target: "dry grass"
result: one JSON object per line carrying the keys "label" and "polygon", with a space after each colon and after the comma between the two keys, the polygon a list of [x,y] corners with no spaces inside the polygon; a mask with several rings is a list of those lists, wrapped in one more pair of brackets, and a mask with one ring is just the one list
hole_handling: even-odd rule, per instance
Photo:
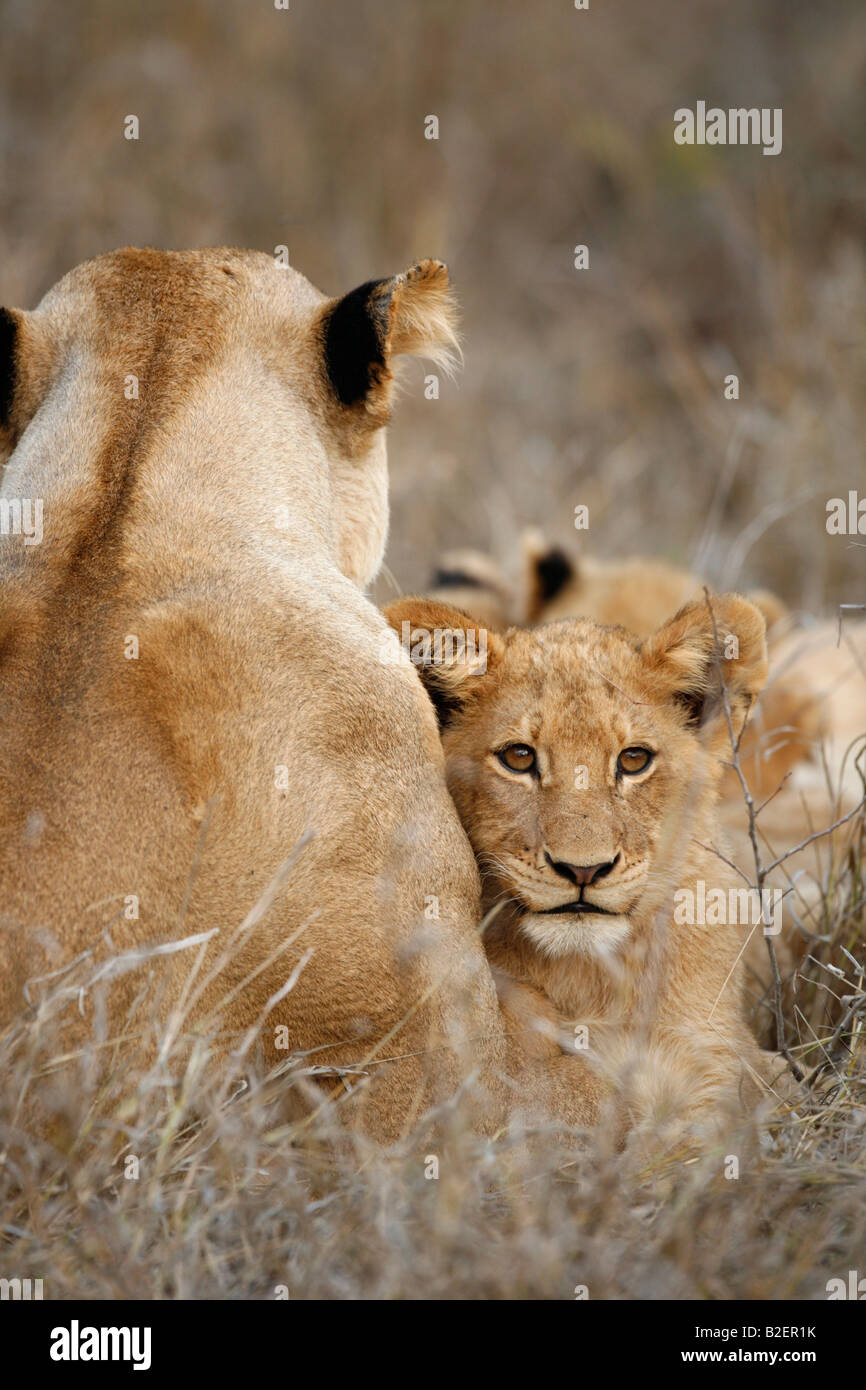
{"label": "dry grass", "polygon": [[[122,244],[289,246],[292,263],[331,294],[431,255],[448,260],[463,308],[465,371],[433,401],[424,400],[422,369],[410,369],[391,445],[393,521],[388,563],[398,589],[418,588],[439,550],[473,543],[509,559],[519,533],[530,522],[572,541],[574,504],[590,505],[589,545],[610,556],[654,550],[699,566],[716,588],[768,586],[814,613],[838,602],[866,602],[862,551],[824,530],[826,498],[846,494],[861,476],[866,406],[864,133],[866,129],[866,13],[856,0],[825,7],[803,0],[702,0],[685,14],[678,0],[634,1],[577,13],[567,0],[435,0],[294,0],[288,13],[256,0],[160,0],[119,10],[114,0],[84,0],[59,15],[50,0],[2,0],[0,144],[6,200],[0,220],[0,302],[30,306],[72,264]],[[753,148],[674,147],[673,110],[702,96],[721,105],[783,106],[785,146],[774,159]],[[740,374],[740,401],[723,400],[723,377]],[[121,137],[127,112],[141,118],[139,142]],[[576,243],[590,246],[590,270],[571,267]],[[440,140],[424,140],[424,117],[439,115]],[[386,578],[377,597],[394,595]]]}
{"label": "dry grass", "polygon": [[[0,1045],[4,1084],[0,1112],[0,1268],[7,1277],[42,1278],[50,1298],[274,1298],[283,1286],[292,1298],[569,1299],[584,1285],[593,1299],[823,1299],[827,1280],[862,1266],[866,1224],[866,1074],[864,961],[866,893],[862,868],[866,821],[861,807],[852,826],[850,848],[822,902],[822,922],[791,990],[786,1029],[793,1053],[811,1085],[795,1110],[784,1104],[700,1155],[618,1152],[607,1130],[574,1136],[516,1129],[481,1140],[469,1127],[463,1097],[424,1119],[404,1142],[385,1153],[339,1127],[339,1101],[329,1101],[313,1120],[284,1121],[280,1096],[309,1084],[309,1058],[289,1057],[280,1071],[261,1077],[250,1055],[208,1068],[209,1042],[180,1030],[156,1062],[121,1052],[103,1026],[102,985],[83,995],[95,1042],[70,1056],[64,1041],[64,1009],[77,1013],[79,995],[67,976]],[[142,1055],[160,1032],[150,1020],[148,978],[159,978],[156,957],[141,966],[142,995],[123,1032],[142,1038]],[[49,1142],[25,1120],[30,1099],[41,1095],[54,1115]],[[739,1160],[739,1177],[727,1177],[731,1154]],[[438,1159],[438,1179],[427,1178],[431,1155]]]}
{"label": "dry grass", "polygon": [[[116,244],[289,246],[293,263],[331,293],[431,254],[448,259],[464,306],[465,371],[436,404],[423,400],[420,372],[410,373],[392,438],[393,530],[381,598],[422,585],[440,549],[475,543],[510,560],[520,530],[533,521],[565,541],[576,502],[590,505],[592,547],[613,556],[651,550],[694,564],[721,588],[764,584],[814,612],[866,599],[862,548],[825,532],[825,500],[862,482],[866,366],[863,154],[866,15],[857,0],[828,8],[800,0],[705,0],[687,11],[673,0],[574,11],[565,0],[440,0],[435,6],[383,0],[294,0],[287,14],[251,0],[155,0],[141,10],[88,0],[59,12],[48,0],[5,0],[0,152],[8,198],[0,228],[1,300],[28,306],[72,264]],[[345,1137],[335,1149],[329,1116],[299,1130],[282,1124],[268,1083],[240,1064],[236,1086],[204,1070],[203,1046],[181,1036],[160,1064],[115,1059],[101,1077],[88,1054],[74,1060],[51,1145],[22,1125],[21,1097],[47,1085],[64,1045],[61,1020],[32,1019],[0,1043],[0,1274],[44,1279],[47,1298],[271,1297],[284,1284],[294,1298],[570,1298],[580,1284],[595,1298],[823,1298],[826,1280],[864,1266],[866,1215],[863,813],[826,878],[807,956],[784,1002],[791,1053],[815,1083],[798,1113],[778,1116],[770,1139],[739,1138],[740,1179],[725,1179],[722,1153],[635,1170],[602,1134],[568,1145],[542,1134],[529,1153],[518,1134],[481,1142],[468,1131],[460,1103],[385,1156]],[[673,151],[672,110],[701,95],[720,104],[783,105],[785,148],[777,160],[750,149]],[[591,270],[572,270],[572,246],[591,246]],[[722,378],[739,373],[741,401],[723,401]],[[122,140],[126,113],[141,116],[141,141]],[[302,1085],[305,1060],[296,1058],[279,1084]],[[422,139],[427,113],[440,115],[440,142]],[[438,1181],[423,1176],[430,1152],[441,1158]],[[130,1153],[141,1161],[138,1180],[123,1177]]]}

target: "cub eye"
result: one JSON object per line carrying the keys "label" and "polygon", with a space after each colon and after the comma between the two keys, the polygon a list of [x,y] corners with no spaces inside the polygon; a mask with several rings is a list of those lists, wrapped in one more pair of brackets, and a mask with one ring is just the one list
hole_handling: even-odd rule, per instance
{"label": "cub eye", "polygon": [[651,762],[654,755],[650,750],[642,747],[629,747],[621,752],[617,761],[617,771],[622,774],[629,775],[635,775],[645,770]]}
{"label": "cub eye", "polygon": [[534,771],[536,767],[536,754],[533,748],[525,744],[515,743],[498,751],[497,756],[502,764],[510,770],[519,773],[529,773]]}

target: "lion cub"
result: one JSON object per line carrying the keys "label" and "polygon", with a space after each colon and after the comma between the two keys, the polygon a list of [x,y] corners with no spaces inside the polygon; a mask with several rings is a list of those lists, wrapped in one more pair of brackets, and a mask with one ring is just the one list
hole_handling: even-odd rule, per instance
{"label": "lion cub", "polygon": [[437,601],[409,597],[389,605],[385,615],[401,639],[403,658],[414,661],[439,715],[449,788],[480,865],[488,920],[485,941],[510,1037],[510,1074],[552,1114],[571,1123],[595,1123],[606,1096],[617,1095],[630,1122],[664,1120],[687,1111],[691,1123],[758,1099],[767,1062],[745,1023],[739,960],[750,933],[762,931],[761,903],[719,855],[718,794],[724,759],[767,675],[765,624],[759,609],[735,594],[688,604],[647,640],[579,618],[532,630],[477,631],[470,616]]}

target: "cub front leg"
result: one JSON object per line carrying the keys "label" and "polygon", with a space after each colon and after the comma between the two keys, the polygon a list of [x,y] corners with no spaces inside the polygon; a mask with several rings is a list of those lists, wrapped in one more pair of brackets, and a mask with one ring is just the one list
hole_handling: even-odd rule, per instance
{"label": "cub front leg", "polygon": [[537,1116],[571,1126],[589,1127],[598,1123],[603,1103],[609,1095],[608,1089],[587,1058],[565,1050],[568,1035],[554,1006],[539,990],[495,970],[494,975],[505,1032],[509,1076],[512,1084],[513,1106]]}

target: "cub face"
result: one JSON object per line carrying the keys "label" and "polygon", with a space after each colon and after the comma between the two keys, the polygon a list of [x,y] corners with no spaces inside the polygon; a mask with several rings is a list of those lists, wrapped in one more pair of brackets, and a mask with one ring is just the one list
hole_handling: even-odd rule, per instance
{"label": "cub face", "polygon": [[[530,631],[478,632],[468,616],[436,602],[405,598],[385,610],[414,662],[439,714],[449,788],[484,875],[486,905],[508,900],[520,915],[521,929],[544,954],[557,958],[575,953],[606,956],[623,947],[673,893],[694,840],[710,835],[719,775],[767,673],[763,617],[751,604],[733,594],[689,604],[650,638],[642,642],[622,629],[601,628],[588,620],[569,620]],[[436,635],[451,632],[455,639],[436,641]]]}

